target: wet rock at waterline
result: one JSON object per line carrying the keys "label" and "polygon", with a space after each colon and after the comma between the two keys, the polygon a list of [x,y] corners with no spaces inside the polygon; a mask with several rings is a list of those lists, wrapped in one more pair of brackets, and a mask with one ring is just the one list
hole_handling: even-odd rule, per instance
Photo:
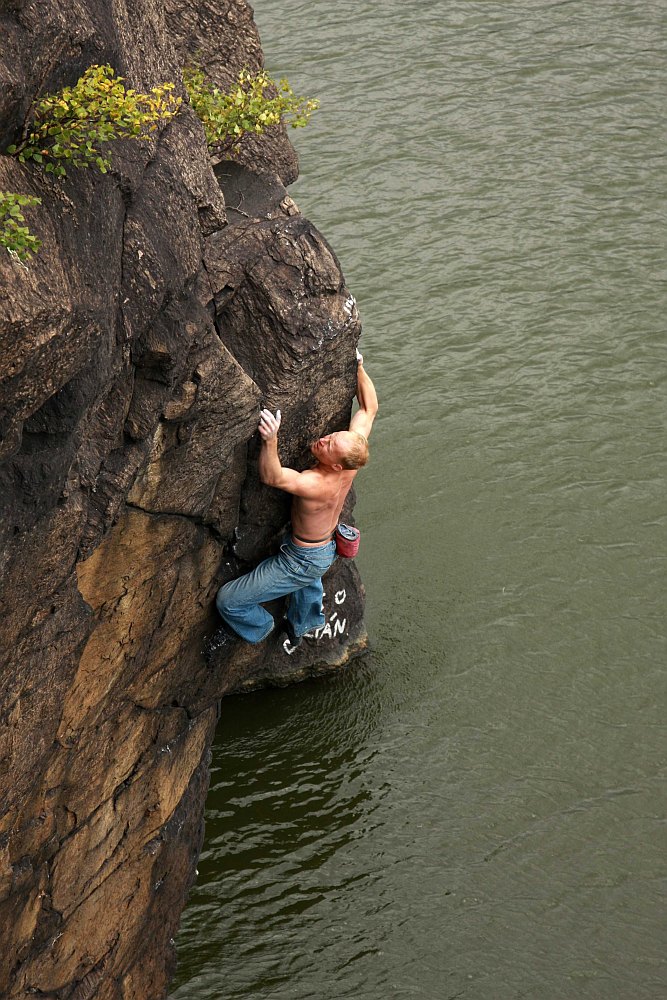
{"label": "wet rock at waterline", "polygon": [[[0,601],[2,676],[0,754],[0,993],[7,997],[161,998],[175,962],[172,943],[200,848],[209,751],[221,695],[300,679],[339,667],[365,645],[362,587],[353,564],[338,560],[325,579],[327,623],[318,636],[290,653],[276,633],[258,647],[241,645],[228,662],[208,665],[200,651],[217,622],[212,602],[218,586],[274,550],[289,519],[288,497],[258,483],[256,427],[260,403],[284,411],[280,453],[287,464],[305,464],[310,440],[346,422],[355,385],[359,319],[334,254],[282,187],[296,176],[296,156],[281,128],[251,142],[237,163],[219,163],[213,172],[199,122],[187,108],[154,141],[115,144],[110,175],[75,170],[60,184],[4,155],[0,156],[0,189],[35,194],[43,200],[33,219],[44,248],[26,269],[0,256]],[[99,1],[87,4],[0,4],[0,31],[6,40],[0,106],[0,150],[15,139],[34,95],[75,81],[87,65],[109,61],[136,88],[178,79],[186,54],[202,51],[222,86],[245,64],[257,69],[262,57],[249,7],[242,3],[141,2],[120,8]]]}

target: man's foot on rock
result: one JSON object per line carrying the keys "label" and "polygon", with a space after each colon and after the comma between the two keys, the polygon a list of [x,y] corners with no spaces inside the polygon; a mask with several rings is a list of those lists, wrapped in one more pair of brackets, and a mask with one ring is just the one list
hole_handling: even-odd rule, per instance
{"label": "man's foot on rock", "polygon": [[290,654],[301,645],[303,637],[295,634],[292,624],[286,617],[281,621],[279,629],[281,642],[285,651]]}
{"label": "man's foot on rock", "polygon": [[209,666],[215,658],[216,660],[220,653],[231,649],[240,637],[231,629],[224,624],[217,629],[215,633],[206,640],[202,648],[202,653]]}

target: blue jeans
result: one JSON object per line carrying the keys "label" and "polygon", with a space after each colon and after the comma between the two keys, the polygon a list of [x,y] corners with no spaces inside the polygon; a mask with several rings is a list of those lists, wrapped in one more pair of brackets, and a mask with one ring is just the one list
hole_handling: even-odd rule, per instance
{"label": "blue jeans", "polygon": [[223,620],[243,639],[256,644],[267,637],[274,627],[274,619],[260,604],[291,593],[287,617],[296,635],[300,636],[326,623],[322,608],[323,593],[322,576],[334,561],[336,553],[334,540],[315,547],[297,546],[291,539],[281,545],[279,554],[265,560],[249,573],[223,585],[216,595],[216,606]]}

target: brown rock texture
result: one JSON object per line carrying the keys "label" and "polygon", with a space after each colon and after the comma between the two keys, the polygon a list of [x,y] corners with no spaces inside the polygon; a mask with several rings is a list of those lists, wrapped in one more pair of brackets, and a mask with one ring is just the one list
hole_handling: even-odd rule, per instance
{"label": "brown rock texture", "polygon": [[263,57],[250,6],[240,0],[128,0],[124,3],[39,0],[0,0],[0,190],[37,194],[43,201],[28,220],[45,245],[26,269],[0,255],[0,941],[0,996],[72,1000],[145,1000],[164,997],[174,967],[173,940],[201,846],[209,753],[220,696],[269,684],[284,684],[339,667],[364,646],[363,589],[353,563],[337,561],[325,580],[327,625],[320,639],[289,654],[275,635],[256,647],[239,644],[230,660],[208,668],[201,654],[202,641],[217,625],[212,598],[220,585],[274,550],[289,520],[288,497],[258,483],[256,428],[260,403],[283,411],[281,451],[285,464],[305,468],[310,440],[347,423],[354,391],[359,318],[332,249],[296,207],[283,186],[297,176],[297,160],[282,128],[246,143],[236,161],[211,165],[201,125],[187,107],[150,142],[113,144],[111,174],[73,169],[62,183],[1,153],[20,134],[34,96],[75,81],[89,64],[109,62],[138,90],[172,79],[182,94],[181,65],[195,56],[222,86],[242,67],[259,68]]}

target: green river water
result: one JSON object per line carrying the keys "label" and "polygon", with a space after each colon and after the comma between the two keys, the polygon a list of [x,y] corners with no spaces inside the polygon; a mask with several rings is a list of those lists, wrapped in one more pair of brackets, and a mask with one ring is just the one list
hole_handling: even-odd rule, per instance
{"label": "green river water", "polygon": [[323,104],[308,130],[292,133],[301,157],[301,177],[290,194],[335,247],[365,323],[361,346],[381,399],[370,464],[357,479],[363,546],[358,562],[368,591],[367,621],[374,650],[341,677],[224,702],[214,753],[205,849],[177,943],[180,963],[172,1000],[321,1000],[405,998],[488,1000],[659,1000],[667,997],[666,622],[666,213],[667,5],[663,0],[531,0],[343,2],[258,0],[255,10],[269,69]]}

